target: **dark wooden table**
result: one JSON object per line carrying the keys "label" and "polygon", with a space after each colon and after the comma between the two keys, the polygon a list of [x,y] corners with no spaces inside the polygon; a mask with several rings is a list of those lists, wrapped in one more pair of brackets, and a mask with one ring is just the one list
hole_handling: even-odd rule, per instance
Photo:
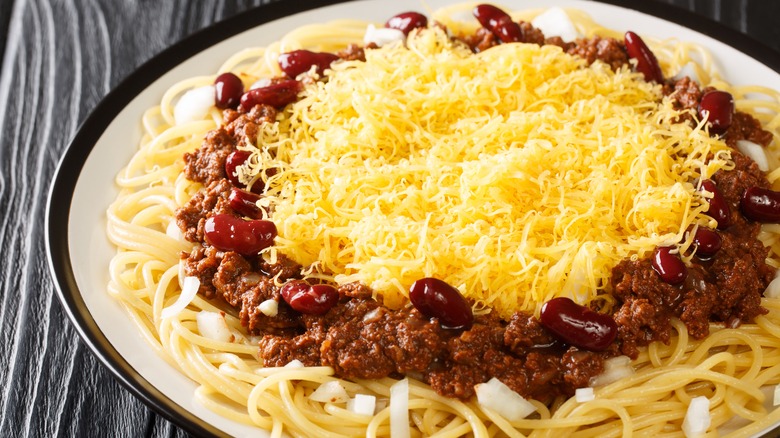
{"label": "dark wooden table", "polygon": [[[144,405],[119,384],[80,340],[56,296],[47,264],[44,241],[44,214],[49,184],[58,161],[81,122],[108,91],[144,61],[192,32],[267,1],[255,0],[0,0],[0,52],[3,56],[0,74],[0,211],[4,213],[0,222],[0,357],[0,436],[76,436],[80,437],[183,436],[187,434]],[[669,0],[650,3],[674,5],[722,23],[780,50],[780,2],[757,0]]]}

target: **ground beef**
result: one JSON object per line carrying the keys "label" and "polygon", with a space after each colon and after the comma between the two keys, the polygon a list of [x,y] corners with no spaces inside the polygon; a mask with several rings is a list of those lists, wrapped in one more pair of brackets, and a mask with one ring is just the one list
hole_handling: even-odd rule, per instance
{"label": "ground beef", "polygon": [[206,219],[211,216],[218,214],[235,214],[229,204],[229,196],[232,185],[227,179],[219,179],[208,184],[206,188],[198,192],[188,201],[186,205],[176,211],[175,215],[175,219],[178,226],[183,232],[185,239],[192,242],[202,242],[204,239],[204,227]]}
{"label": "ground beef", "polygon": [[760,121],[748,114],[738,111],[734,115],[732,122],[724,137],[727,144],[732,147],[736,147],[737,140],[748,140],[766,147],[772,142],[773,134],[762,129]]}
{"label": "ground beef", "polygon": [[598,60],[608,64],[613,70],[617,70],[628,63],[628,57],[624,45],[620,42],[613,38],[595,36],[592,38],[575,40],[573,45],[565,51],[569,54],[583,58],[589,65]]}
{"label": "ground beef", "polygon": [[335,53],[341,59],[348,61],[352,61],[356,60],[365,62],[365,49],[373,49],[379,47],[374,43],[368,43],[365,47],[355,44],[349,44],[346,49],[341,50]]}
{"label": "ground beef", "polygon": [[189,276],[198,277],[200,284],[198,294],[208,299],[213,299],[218,295],[212,281],[220,265],[222,253],[215,248],[209,246],[205,247],[199,245],[194,247],[190,253],[184,253],[180,256],[183,260],[183,268],[185,276]]}
{"label": "ground beef", "polygon": [[184,154],[185,167],[183,171],[187,179],[206,184],[226,178],[225,165],[228,156],[235,148],[232,137],[221,127],[209,132],[205,137],[201,147],[194,152]]}
{"label": "ground beef", "polygon": [[257,142],[260,126],[265,123],[275,123],[277,112],[271,105],[255,105],[248,113],[242,113],[232,110],[225,110],[223,117],[226,133],[234,139],[236,147],[243,147],[249,145],[258,146]]}

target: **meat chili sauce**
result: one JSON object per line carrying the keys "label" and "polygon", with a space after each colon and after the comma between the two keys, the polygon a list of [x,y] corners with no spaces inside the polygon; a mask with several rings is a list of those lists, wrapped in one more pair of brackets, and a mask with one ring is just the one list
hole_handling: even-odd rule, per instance
{"label": "meat chili sauce", "polygon": [[[335,55],[298,51],[287,54],[280,67],[289,75],[276,78],[266,87],[246,92],[228,74],[217,77],[217,106],[223,109],[223,124],[206,135],[199,150],[184,155],[186,177],[205,186],[176,212],[176,220],[186,239],[197,244],[190,253],[182,253],[185,275],[200,278],[199,294],[208,299],[221,300],[237,310],[241,323],[251,335],[260,336],[259,350],[265,366],[282,366],[296,359],[308,366],[331,366],[338,377],[372,379],[410,374],[420,378],[443,396],[466,399],[475,394],[474,386],[495,377],[522,396],[550,404],[557,396],[571,396],[604,370],[604,360],[622,354],[636,359],[640,348],[654,341],[669,342],[672,331],[671,318],[679,318],[695,340],[708,336],[710,321],[735,327],[767,312],[760,304],[762,294],[776,272],[765,261],[769,252],[757,238],[761,221],[772,221],[758,204],[767,199],[780,206],[766,178],[755,162],[735,149],[738,140],[748,140],[766,147],[773,138],[753,116],[735,110],[729,93],[701,87],[687,77],[677,80],[664,79],[654,57],[638,36],[629,32],[624,41],[598,37],[566,43],[557,37],[547,38],[529,23],[486,18],[499,12],[478,9],[474,12],[484,25],[473,34],[452,36],[478,53],[504,42],[552,44],[591,63],[600,60],[617,70],[636,58],[636,68],[650,81],[659,82],[677,109],[710,112],[710,135],[720,135],[731,148],[734,170],[722,170],[700,184],[712,194],[708,214],[718,221],[718,229],[699,228],[694,241],[700,249],[687,266],[670,248],[657,248],[652,255],[636,260],[625,259],[612,269],[611,290],[616,302],[611,314],[585,308],[563,298],[546,303],[540,318],[518,310],[507,322],[490,313],[473,317],[469,304],[454,288],[436,279],[420,279],[409,291],[413,305],[393,310],[372,297],[372,290],[359,282],[341,285],[310,284],[302,279],[302,267],[281,255],[272,263],[257,254],[258,250],[225,243],[224,226],[236,232],[248,227],[270,246],[276,231],[256,203],[264,191],[261,182],[247,188],[236,178],[235,169],[249,154],[238,149],[249,138],[257,138],[261,125],[275,122],[277,111],[294,101],[301,85],[293,78],[315,65],[322,71],[335,59],[364,60],[364,51],[375,46],[351,46]],[[597,323],[602,333],[577,333],[573,327],[561,327],[561,313]],[[387,25],[408,33],[410,21],[426,27],[424,16],[416,21],[390,20]],[[261,304],[271,299],[279,305],[275,312],[263,312]],[[449,308],[436,308],[434,301],[439,295],[449,299]],[[696,123],[687,113],[679,123]]]}

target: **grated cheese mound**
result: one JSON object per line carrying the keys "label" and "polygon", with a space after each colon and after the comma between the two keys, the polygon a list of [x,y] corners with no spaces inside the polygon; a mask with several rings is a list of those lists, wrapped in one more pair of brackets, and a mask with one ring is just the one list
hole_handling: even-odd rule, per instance
{"label": "grated cheese mound", "polygon": [[[672,122],[677,115],[657,85],[648,83],[627,68],[614,72],[600,61],[590,66],[555,47],[505,43],[475,55],[437,29],[411,33],[406,45],[393,45],[366,51],[366,60],[335,63],[327,80],[309,84],[298,102],[289,106],[276,123],[263,129],[244,178],[263,177],[268,187],[264,202],[274,206],[273,219],[279,231],[275,250],[306,266],[313,264],[341,284],[356,281],[369,285],[391,308],[406,304],[410,284],[423,277],[437,277],[458,288],[480,310],[491,306],[506,319],[516,310],[537,311],[545,300],[566,295],[583,304],[606,292],[611,270],[622,258],[643,256],[657,245],[680,243],[689,224],[716,225],[706,214],[707,202],[694,186],[696,179],[732,165],[726,145],[700,129]],[[270,177],[261,171],[271,166],[282,170]]]}

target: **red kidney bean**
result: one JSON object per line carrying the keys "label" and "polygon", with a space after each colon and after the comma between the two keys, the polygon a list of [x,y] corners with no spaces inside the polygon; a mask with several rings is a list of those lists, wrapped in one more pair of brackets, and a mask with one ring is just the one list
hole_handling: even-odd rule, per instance
{"label": "red kidney bean", "polygon": [[301,85],[299,81],[293,80],[287,80],[265,87],[252,89],[243,94],[240,101],[240,109],[246,112],[250,111],[253,107],[259,104],[263,104],[279,108],[283,107],[295,101],[299,92],[301,91]]}
{"label": "red kidney bean", "polygon": [[244,91],[243,83],[239,77],[232,73],[228,72],[217,76],[214,83],[215,87],[215,106],[220,109],[236,108],[240,102],[241,97]]}
{"label": "red kidney bean", "polygon": [[338,301],[339,297],[338,290],[334,287],[330,285],[322,284],[311,285],[307,282],[303,280],[291,280],[284,284],[280,291],[282,298],[295,310],[301,313],[315,315],[324,314],[334,306]]}
{"label": "red kidney bean", "polygon": [[731,224],[731,214],[729,205],[725,198],[712,180],[706,179],[701,182],[701,189],[705,190],[713,195],[708,199],[709,207],[707,214],[718,222],[717,228],[721,230],[728,228]]}
{"label": "red kidney bean", "polygon": [[709,132],[716,135],[720,135],[726,132],[731,124],[735,110],[735,106],[733,97],[730,93],[719,90],[712,90],[702,95],[698,108],[699,118],[706,118],[710,126]]}
{"label": "red kidney bean", "polygon": [[740,201],[740,209],[744,216],[753,221],[764,223],[780,223],[780,192],[758,187],[749,187],[743,194]]}
{"label": "red kidney bean", "polygon": [[594,351],[603,351],[611,345],[617,334],[617,323],[608,315],[599,313],[578,304],[566,297],[559,297],[544,303],[541,309],[540,321],[543,326],[566,343],[584,349]]}
{"label": "red kidney bean", "polygon": [[239,214],[254,219],[259,219],[263,217],[263,209],[256,204],[262,198],[257,194],[253,193],[233,187],[228,199],[230,207]]}
{"label": "red kidney bean", "polygon": [[687,275],[687,268],[678,255],[670,252],[674,247],[657,247],[654,252],[651,264],[653,268],[663,281],[670,284],[678,284],[683,282]]}
{"label": "red kidney bean", "polygon": [[658,83],[663,83],[663,75],[659,64],[656,57],[644,42],[641,37],[631,31],[627,31],[624,36],[624,41],[629,57],[636,59],[637,63],[636,69],[644,75],[645,80],[649,82],[654,81]]}
{"label": "red kidney bean", "polygon": [[254,255],[273,244],[274,239],[278,234],[274,223],[266,220],[251,220],[247,221],[229,214],[218,214],[207,219],[204,228],[206,242],[221,251],[234,251],[243,255]]}
{"label": "red kidney bean", "polygon": [[699,258],[706,259],[712,257],[720,250],[722,243],[722,239],[718,233],[714,230],[699,226],[694,236],[693,241],[697,248],[696,250],[696,254]]}
{"label": "red kidney bean", "polygon": [[251,152],[244,150],[237,150],[230,153],[227,158],[225,164],[225,170],[229,181],[235,186],[240,187],[245,187],[239,180],[236,170],[237,167],[245,163],[247,159],[251,156]]}
{"label": "red kidney bean", "polygon": [[386,22],[385,27],[400,30],[407,36],[413,29],[427,27],[428,21],[426,16],[417,12],[410,11],[399,14],[392,17]]}
{"label": "red kidney bean", "polygon": [[409,295],[412,305],[425,316],[437,318],[444,328],[454,329],[469,328],[473,322],[473,314],[470,306],[466,300],[456,288],[441,280],[429,277],[418,280],[411,286]]}
{"label": "red kidney bean", "polygon": [[278,59],[278,63],[282,71],[289,77],[294,78],[301,74],[309,71],[312,66],[316,66],[316,70],[317,74],[322,75],[325,70],[328,69],[333,62],[340,59],[337,55],[325,52],[314,52],[307,50],[297,50],[290,52],[281,54]]}
{"label": "red kidney bean", "polygon": [[[247,159],[251,156],[251,152],[244,150],[237,150],[228,155],[225,164],[225,170],[229,181],[236,187],[246,187],[239,179],[236,170],[237,167],[245,163]],[[266,184],[259,177],[252,185],[252,186],[248,188],[250,192],[257,194],[262,194]],[[276,173],[275,169],[266,169],[266,175],[270,176]]]}
{"label": "red kidney bean", "polygon": [[489,30],[504,43],[515,42],[519,42],[523,41],[522,32],[518,23],[514,22],[506,12],[495,6],[488,4],[480,4],[474,8],[473,13],[474,17],[478,20],[483,27]]}

